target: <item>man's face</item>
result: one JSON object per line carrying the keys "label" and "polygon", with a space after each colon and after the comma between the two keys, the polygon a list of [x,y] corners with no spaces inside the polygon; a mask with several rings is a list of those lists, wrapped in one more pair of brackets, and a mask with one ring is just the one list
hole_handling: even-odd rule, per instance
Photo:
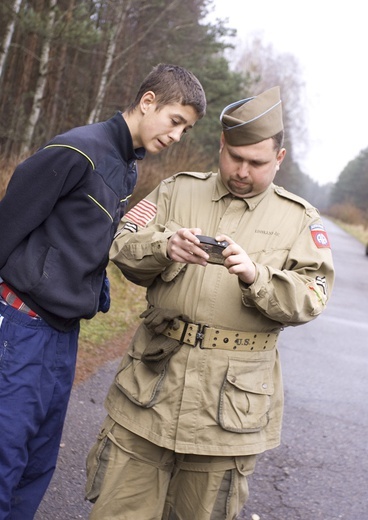
{"label": "man's face", "polygon": [[266,190],[272,182],[281,163],[284,158],[286,151],[282,148],[278,153],[275,149],[275,144],[272,138],[260,142],[255,144],[240,146],[230,146],[221,135],[219,167],[222,180],[227,188],[235,197],[244,198],[252,197]]}
{"label": "man's face", "polygon": [[184,134],[193,127],[198,118],[197,114],[193,107],[189,105],[184,106],[178,103],[166,105],[157,109],[157,103],[152,101],[147,107],[140,124],[139,133],[141,140],[141,144],[149,153],[156,154],[179,141]]}

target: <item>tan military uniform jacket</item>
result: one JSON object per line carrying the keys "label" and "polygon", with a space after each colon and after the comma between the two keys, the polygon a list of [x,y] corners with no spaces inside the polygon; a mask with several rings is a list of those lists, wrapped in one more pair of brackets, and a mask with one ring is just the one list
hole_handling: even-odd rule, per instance
{"label": "tan military uniform jacket", "polygon": [[[235,199],[228,193],[218,174],[180,173],[165,181],[125,216],[109,255],[131,282],[146,286],[148,303],[156,307],[171,309],[188,316],[192,322],[233,330],[259,332],[278,332],[285,326],[307,323],[317,317],[324,309],[333,283],[333,264],[327,238],[318,212],[304,200],[272,184],[267,191],[251,199]],[[152,333],[141,323],[105,400],[108,413],[123,426],[158,445],[184,453],[215,455],[245,455],[261,452],[279,445],[283,405],[283,388],[277,349],[247,352],[204,349],[183,344],[160,374],[156,374],[140,361],[141,354],[152,338]],[[173,262],[166,255],[167,239],[181,227],[199,227],[206,236],[226,234],[243,247],[255,264],[257,272],[255,283],[247,287],[221,265],[186,265]]]}

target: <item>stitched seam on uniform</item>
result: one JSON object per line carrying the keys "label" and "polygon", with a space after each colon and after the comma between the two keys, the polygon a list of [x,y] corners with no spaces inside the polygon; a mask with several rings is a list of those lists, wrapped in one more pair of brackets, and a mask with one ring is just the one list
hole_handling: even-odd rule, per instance
{"label": "stitched seam on uniform", "polygon": [[98,202],[95,198],[90,195],[87,196],[99,207],[108,215],[111,220],[112,222],[113,220],[113,218],[109,212]]}
{"label": "stitched seam on uniform", "polygon": [[[152,466],[159,469],[167,471],[168,463],[166,462],[153,461],[126,448],[119,443],[111,431],[107,433],[108,439],[118,448],[134,460],[139,461]],[[172,469],[172,464],[169,464],[170,468],[170,472]]]}
{"label": "stitched seam on uniform", "polygon": [[130,195],[129,195],[126,197],[120,200],[120,202],[124,202],[128,200],[132,195],[131,193]]}
{"label": "stitched seam on uniform", "polygon": [[69,145],[59,144],[51,144],[53,145],[49,145],[45,146],[45,150],[46,148],[55,147],[62,147],[71,149],[78,152],[88,160],[92,166],[93,169],[95,169],[95,167],[94,163],[90,157],[85,153],[79,149],[75,147]]}

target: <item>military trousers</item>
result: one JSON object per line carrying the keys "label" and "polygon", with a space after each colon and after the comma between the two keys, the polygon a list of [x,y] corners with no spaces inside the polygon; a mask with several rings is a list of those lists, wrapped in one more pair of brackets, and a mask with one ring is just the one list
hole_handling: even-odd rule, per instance
{"label": "military trousers", "polygon": [[257,455],[234,457],[208,456],[180,454],[168,449],[160,447],[129,431],[107,417],[104,422],[97,441],[90,451],[87,458],[87,472],[86,499],[94,503],[89,520],[199,520],[235,520],[249,496],[247,478],[254,470]]}

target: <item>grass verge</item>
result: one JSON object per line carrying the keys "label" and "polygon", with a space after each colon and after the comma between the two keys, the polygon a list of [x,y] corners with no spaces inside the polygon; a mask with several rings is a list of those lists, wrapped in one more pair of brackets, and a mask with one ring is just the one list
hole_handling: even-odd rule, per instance
{"label": "grass verge", "polygon": [[110,263],[107,269],[110,283],[111,299],[111,306],[108,313],[99,313],[91,320],[82,320],[79,341],[79,347],[75,383],[77,384],[83,381],[93,374],[103,363],[121,356],[124,352],[139,322],[139,314],[146,308],[145,293],[145,288],[137,286],[126,280],[115,265]]}
{"label": "grass verge", "polygon": [[358,225],[348,224],[341,221],[337,220],[334,219],[334,222],[340,227],[348,233],[355,237],[356,238],[365,245],[368,244],[368,229],[366,226],[362,225]]}

